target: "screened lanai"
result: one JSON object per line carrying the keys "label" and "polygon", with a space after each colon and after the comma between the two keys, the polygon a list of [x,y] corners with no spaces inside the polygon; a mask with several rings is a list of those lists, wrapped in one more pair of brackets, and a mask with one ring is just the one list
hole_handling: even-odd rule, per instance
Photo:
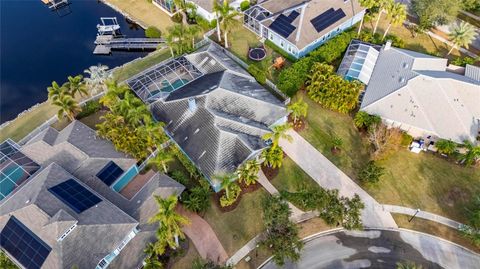
{"label": "screened lanai", "polygon": [[166,97],[170,93],[203,75],[203,73],[196,68],[192,63],[188,61],[185,57],[182,56],[178,58],[170,60],[164,63],[161,63],[143,71],[137,75],[129,79],[127,83],[134,92],[145,102],[150,103],[160,98]]}
{"label": "screened lanai", "polygon": [[261,31],[262,27],[261,21],[262,21],[271,15],[271,13],[261,6],[257,5],[255,5],[244,12],[244,24],[245,26],[259,35],[262,35]]}
{"label": "screened lanai", "polygon": [[374,67],[378,57],[381,46],[363,42],[358,40],[352,40],[348,48],[337,72],[337,73],[343,77],[347,80],[351,80],[355,79],[360,80],[363,84],[368,84]]}
{"label": "screened lanai", "polygon": [[22,153],[19,149],[18,145],[14,142],[10,140],[5,140],[0,146],[0,200],[4,199],[10,193],[21,184],[27,180],[28,178],[40,169],[40,165],[33,161]]}

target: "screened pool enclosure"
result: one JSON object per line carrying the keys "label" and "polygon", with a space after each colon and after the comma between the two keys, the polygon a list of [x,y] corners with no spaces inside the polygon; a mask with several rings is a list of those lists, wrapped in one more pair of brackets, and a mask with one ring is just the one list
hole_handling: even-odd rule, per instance
{"label": "screened pool enclosure", "polygon": [[378,57],[381,46],[367,43],[357,40],[352,40],[348,48],[337,72],[341,76],[348,80],[358,80],[365,84],[368,84]]}

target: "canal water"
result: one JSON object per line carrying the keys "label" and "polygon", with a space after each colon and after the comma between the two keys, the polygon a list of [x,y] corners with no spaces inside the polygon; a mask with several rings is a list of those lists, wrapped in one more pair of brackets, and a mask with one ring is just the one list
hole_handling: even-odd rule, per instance
{"label": "canal water", "polygon": [[119,52],[115,51],[110,55],[101,56],[93,55],[94,43],[97,31],[96,25],[100,23],[100,17],[117,17],[122,33],[128,37],[144,37],[144,31],[136,25],[130,23],[120,14],[106,5],[95,0],[70,0],[71,5],[57,13],[51,10],[40,0],[0,0],[0,83],[0,123],[16,118],[17,114],[37,103],[45,101],[47,97],[47,88],[53,80],[59,83],[65,82],[67,76],[81,74],[88,67],[99,63],[104,64],[112,68],[145,55],[145,52]]}

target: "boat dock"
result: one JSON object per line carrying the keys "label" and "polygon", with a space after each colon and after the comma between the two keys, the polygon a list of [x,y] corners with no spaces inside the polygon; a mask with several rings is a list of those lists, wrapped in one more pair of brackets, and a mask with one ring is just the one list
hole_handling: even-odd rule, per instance
{"label": "boat dock", "polygon": [[93,53],[96,54],[110,54],[112,50],[153,50],[157,49],[160,45],[165,44],[165,40],[161,38],[134,38],[116,37],[112,35],[98,35],[95,41],[96,46]]}

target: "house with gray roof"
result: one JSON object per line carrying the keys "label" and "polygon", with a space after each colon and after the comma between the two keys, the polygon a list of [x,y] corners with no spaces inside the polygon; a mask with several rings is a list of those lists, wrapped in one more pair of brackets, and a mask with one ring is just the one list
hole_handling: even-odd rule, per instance
{"label": "house with gray roof", "polygon": [[295,58],[299,58],[304,56],[336,35],[347,29],[362,20],[366,10],[359,4],[358,0],[284,0],[280,1],[274,0],[267,0],[253,6],[244,12],[244,26],[252,31],[260,37],[271,42],[291,56]]}
{"label": "house with gray roof", "polygon": [[156,119],[165,123],[165,128],[168,133],[204,175],[209,179],[214,189],[218,191],[221,183],[215,181],[214,176],[220,174],[234,172],[241,163],[256,157],[267,144],[263,141],[262,136],[270,131],[271,126],[285,122],[287,114],[284,104],[259,84],[243,69],[225,54],[220,48],[212,44],[197,52],[159,64],[131,78],[127,82],[134,92],[149,105]]}
{"label": "house with gray roof", "polygon": [[[180,195],[184,186],[165,175],[151,171],[140,174],[136,160],[123,153],[116,151],[112,143],[97,136],[94,130],[78,121],[74,121],[62,130],[58,131],[50,127],[40,133],[29,141],[19,150],[31,160],[39,164],[42,168],[0,202],[0,234],[6,243],[1,246],[10,257],[23,268],[71,268],[74,264],[81,268],[141,268],[144,257],[143,250],[147,243],[155,241],[156,224],[148,224],[148,219],[156,213],[158,209],[154,195],[166,198],[172,195]],[[31,265],[34,257],[15,256],[19,253],[33,252],[22,244],[11,244],[4,238],[10,238],[11,230],[20,227],[38,242],[39,252],[45,253],[43,262]],[[80,250],[83,255],[77,255]]]}
{"label": "house with gray roof", "polygon": [[358,52],[356,48],[366,51],[377,50],[378,54],[373,52],[367,61],[344,60],[338,72],[348,79],[355,78],[367,83],[360,109],[368,113],[381,116],[387,124],[401,128],[415,137],[424,137],[429,136],[446,139],[461,143],[465,140],[473,142],[478,140],[480,128],[480,68],[469,64],[463,70],[446,64],[448,60],[412,51],[392,47],[390,42],[380,48],[372,45],[366,50],[369,45],[364,43],[359,47],[356,42],[352,42],[353,47],[345,57],[350,58]]}

